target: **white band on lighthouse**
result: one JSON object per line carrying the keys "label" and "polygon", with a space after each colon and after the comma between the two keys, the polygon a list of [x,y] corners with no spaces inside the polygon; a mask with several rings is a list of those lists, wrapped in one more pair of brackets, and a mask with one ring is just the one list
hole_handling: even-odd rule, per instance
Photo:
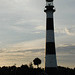
{"label": "white band on lighthouse", "polygon": [[54,30],[47,30],[46,33],[46,42],[54,42]]}
{"label": "white band on lighthouse", "polygon": [[47,55],[49,54],[46,55],[46,59],[45,62],[46,60],[45,67],[57,67],[56,59],[56,55],[55,54],[53,55],[54,54],[50,55],[52,54]]}

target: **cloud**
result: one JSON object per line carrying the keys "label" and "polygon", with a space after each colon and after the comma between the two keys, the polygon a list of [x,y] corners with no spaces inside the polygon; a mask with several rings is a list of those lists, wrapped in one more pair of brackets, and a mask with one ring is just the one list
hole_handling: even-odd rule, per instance
{"label": "cloud", "polygon": [[[28,66],[30,62],[33,62],[33,59],[37,57],[38,57],[42,60],[42,64],[41,64],[43,68],[44,62],[44,48],[43,50],[41,49],[33,49],[35,50],[31,50],[23,51],[23,53],[21,49],[20,52],[13,52],[15,51],[11,52],[3,53],[2,55],[0,52],[0,58],[1,56],[0,61],[0,65],[2,66],[6,65],[4,66],[9,66],[14,64],[18,64],[16,65],[19,66],[23,64],[28,64]],[[1,64],[1,62],[2,62],[2,63]],[[6,63],[5,64],[5,62],[6,62]]]}
{"label": "cloud", "polygon": [[63,44],[62,46],[56,48],[57,58],[58,62],[57,60],[58,64],[58,65],[62,65],[62,66],[74,68],[75,62],[75,57],[74,59],[75,55],[75,45],[69,44],[65,44],[67,45]]}
{"label": "cloud", "polygon": [[[65,54],[64,56],[68,54],[68,55],[72,55],[75,54],[75,50],[74,49],[75,49],[75,45],[74,44],[64,44],[59,46],[59,47],[57,47],[57,53],[60,54],[60,52],[63,53],[60,55]],[[68,53],[66,54],[66,53]]]}
{"label": "cloud", "polygon": [[35,49],[39,49],[44,48],[45,43],[45,39],[43,38],[44,39],[40,39],[29,41],[25,42],[27,41],[14,44],[10,44],[6,46],[8,47],[4,48],[2,49],[6,49],[6,51],[10,52],[11,51],[15,51],[24,50]]}
{"label": "cloud", "polygon": [[[30,62],[32,62],[34,58],[39,57],[42,61],[42,65],[41,65],[43,68],[44,64],[45,50],[45,48],[41,47],[43,48],[39,48],[33,49],[35,48],[31,49],[26,49],[28,50],[25,49],[21,50],[23,49],[17,50],[12,50],[4,52],[3,55],[1,52],[0,56],[3,56],[4,60],[2,60],[0,57],[1,61],[4,61],[7,63],[5,64],[4,62],[5,66],[8,62],[10,66],[11,65],[15,63],[19,66],[26,63],[27,64]],[[74,58],[75,56],[75,52],[74,48],[75,50],[75,45],[65,45],[67,46],[64,45],[60,47],[58,47],[56,48],[57,54],[57,59],[58,65],[61,65],[67,67],[73,67],[71,68],[75,67],[73,66],[75,62]]]}
{"label": "cloud", "polygon": [[65,34],[65,32],[64,28],[60,28],[62,27],[58,28],[55,28],[55,33],[61,34]]}
{"label": "cloud", "polygon": [[72,28],[67,29],[69,28],[65,28],[65,32],[69,35],[75,35],[75,30],[74,29],[75,27],[70,27]]}
{"label": "cloud", "polygon": [[[16,63],[18,67],[19,66],[23,64],[28,64],[33,61],[34,58],[38,57],[43,60],[42,61],[43,64],[41,65],[44,65],[44,48],[43,50],[45,43],[44,45],[45,41],[44,43],[45,39],[43,38],[44,39],[40,39],[29,41],[25,42],[27,41],[14,44],[13,44],[10,45],[10,43],[7,47],[3,48],[2,49],[0,53],[0,58],[1,56],[0,61],[1,59],[0,64],[2,67],[3,65],[8,66],[12,65]],[[5,61],[7,63],[4,63]],[[1,63],[2,61],[3,63]]]}
{"label": "cloud", "polygon": [[44,30],[45,32],[45,26],[40,25],[40,26],[35,27],[37,31],[38,30]]}
{"label": "cloud", "polygon": [[[74,17],[75,15],[74,12],[75,14],[74,5],[75,7],[74,3],[75,1],[73,0],[70,1],[70,0],[67,1],[69,2],[65,2],[65,0],[62,1],[58,0],[59,1],[55,0],[54,3],[55,9],[56,7],[55,18],[54,16],[55,20],[55,23],[56,27],[62,27],[60,28],[67,27],[71,27],[75,25],[75,18]],[[64,5],[63,6],[63,4],[64,4]],[[62,10],[61,11],[61,9],[62,9]],[[63,12],[63,10],[64,10],[64,11]]]}
{"label": "cloud", "polygon": [[[0,39],[3,44],[2,43],[1,47],[6,45],[8,44],[20,42],[32,40],[34,40],[38,38],[38,39],[43,38],[44,38],[44,34],[41,34],[43,33],[38,31],[40,30],[37,30],[34,28],[40,25],[43,25],[44,24],[44,20],[43,22],[44,18],[42,16],[44,12],[42,12],[43,10],[43,8],[42,8],[44,5],[45,4],[43,0],[43,2],[39,0],[40,1],[34,0],[29,0],[31,1],[27,0],[18,0],[20,1],[16,0],[0,0],[0,11],[1,9],[0,16],[0,34],[1,38]],[[41,35],[36,34],[38,33]],[[39,7],[38,5],[39,3]]]}
{"label": "cloud", "polygon": [[60,28],[62,27],[58,28],[55,28],[55,32],[57,36],[58,34],[61,35],[61,34],[66,35],[75,35],[75,29],[74,31],[75,27],[74,26],[72,27],[66,27]]}
{"label": "cloud", "polygon": [[[42,43],[44,43],[44,39],[38,39],[40,40],[35,40],[27,42],[23,42],[15,44],[9,45],[10,46],[6,48],[8,49],[4,49],[6,50],[0,53],[1,58],[0,58],[1,60],[1,61],[5,62],[3,61],[7,62],[2,64],[7,65],[9,62],[9,65],[11,65],[15,63],[19,66],[22,64],[26,64],[24,63],[28,64],[29,62],[33,62],[32,61],[35,57],[39,57],[42,61],[42,66],[44,66],[44,60],[45,54],[45,50],[44,45],[46,45]],[[75,62],[74,58],[75,56],[75,45],[73,44],[63,44],[58,47],[56,47],[57,60],[58,64],[59,65],[71,67],[73,68],[73,66]],[[3,56],[3,59],[1,59],[2,58]]]}

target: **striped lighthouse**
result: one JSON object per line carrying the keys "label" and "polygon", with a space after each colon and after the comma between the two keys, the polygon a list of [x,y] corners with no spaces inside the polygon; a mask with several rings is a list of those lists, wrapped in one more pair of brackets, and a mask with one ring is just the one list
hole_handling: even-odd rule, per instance
{"label": "striped lighthouse", "polygon": [[56,55],[55,46],[54,33],[54,25],[53,18],[53,14],[55,11],[53,4],[53,0],[46,0],[46,4],[44,12],[46,12],[46,45],[45,58],[45,71],[48,75],[52,74],[50,75],[54,75],[55,71],[56,73],[57,66]]}

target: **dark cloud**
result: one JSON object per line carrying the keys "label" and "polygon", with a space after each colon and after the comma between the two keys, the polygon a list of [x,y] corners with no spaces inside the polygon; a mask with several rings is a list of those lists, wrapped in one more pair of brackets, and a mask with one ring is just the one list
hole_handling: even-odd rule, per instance
{"label": "dark cloud", "polygon": [[75,62],[75,57],[74,59],[75,55],[75,45],[64,45],[66,46],[61,47],[63,46],[56,48],[57,57],[58,63],[58,65],[60,65],[68,67],[74,68]]}
{"label": "dark cloud", "polygon": [[44,49],[31,49],[29,50],[23,50],[13,51],[9,51],[6,53],[21,53],[30,52],[35,53],[40,52],[44,52]]}
{"label": "dark cloud", "polygon": [[68,53],[70,55],[75,54],[75,45],[65,45],[65,47],[57,47],[57,53],[63,53],[61,54],[65,53],[63,54]]}

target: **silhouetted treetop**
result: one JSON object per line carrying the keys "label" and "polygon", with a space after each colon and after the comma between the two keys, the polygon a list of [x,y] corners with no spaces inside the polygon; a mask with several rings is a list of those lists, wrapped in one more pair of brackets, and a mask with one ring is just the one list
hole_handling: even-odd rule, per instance
{"label": "silhouetted treetop", "polygon": [[37,66],[38,68],[40,63],[41,65],[41,60],[39,58],[35,58],[33,61],[35,66],[36,64]]}

